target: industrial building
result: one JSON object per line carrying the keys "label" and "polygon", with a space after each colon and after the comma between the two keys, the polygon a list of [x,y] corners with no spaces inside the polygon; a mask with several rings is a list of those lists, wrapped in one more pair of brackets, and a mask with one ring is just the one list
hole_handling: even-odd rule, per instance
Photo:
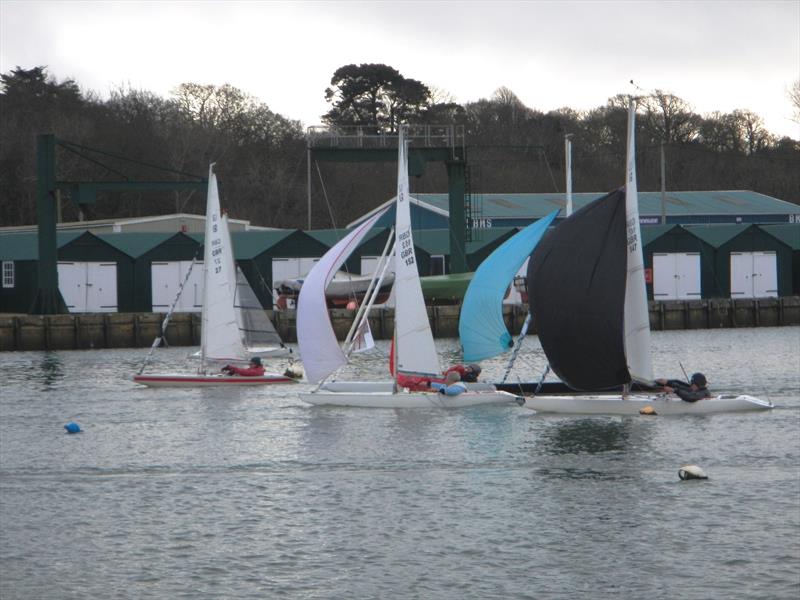
{"label": "industrial building", "polygon": [[[649,298],[657,300],[679,300],[709,298],[752,298],[800,295],[800,206],[748,191],[708,192],[668,192],[664,199],[659,192],[640,192],[640,208]],[[204,216],[179,214],[158,217],[59,224],[57,236],[59,288],[71,312],[166,312],[173,303],[179,286],[186,281],[177,309],[181,311],[199,311],[202,294],[201,270]],[[246,221],[231,219],[235,259],[265,307],[272,308],[276,281],[304,276],[317,260],[345,234],[345,230],[291,230],[254,227]],[[471,231],[466,246],[466,265],[472,271],[499,245],[521,228],[565,204],[564,194],[485,194],[472,200]],[[35,226],[0,229],[0,261],[2,265],[0,313],[27,313],[37,290],[38,239]],[[424,276],[450,273],[447,194],[417,194],[412,200],[412,221],[420,273]],[[346,266],[353,273],[371,273],[386,242],[393,215],[386,215],[351,257]],[[603,194],[573,194],[576,210]]]}

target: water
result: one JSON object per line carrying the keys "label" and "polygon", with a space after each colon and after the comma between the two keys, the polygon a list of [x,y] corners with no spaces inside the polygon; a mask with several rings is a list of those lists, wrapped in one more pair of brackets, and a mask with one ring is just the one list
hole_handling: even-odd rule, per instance
{"label": "water", "polygon": [[[653,332],[654,361],[657,376],[680,377],[679,359],[688,370],[704,370],[715,392],[743,388],[778,405],[768,413],[698,417],[566,417],[537,415],[520,407],[479,407],[458,411],[343,409],[306,406],[294,395],[307,384],[227,390],[163,390],[140,388],[129,381],[145,350],[0,354],[3,387],[0,393],[0,598],[21,598],[578,598],[797,598],[800,583],[800,328]],[[534,337],[523,359],[526,381],[537,378],[545,362]],[[357,377],[384,378],[385,360],[380,355],[359,358]],[[698,463],[710,476],[709,481],[679,482],[678,467]],[[187,348],[160,351],[165,368],[187,368]],[[484,363],[484,374],[493,380],[503,375],[503,359]],[[442,356],[457,360],[456,340],[437,340]],[[63,424],[78,421],[84,433],[67,436]]]}

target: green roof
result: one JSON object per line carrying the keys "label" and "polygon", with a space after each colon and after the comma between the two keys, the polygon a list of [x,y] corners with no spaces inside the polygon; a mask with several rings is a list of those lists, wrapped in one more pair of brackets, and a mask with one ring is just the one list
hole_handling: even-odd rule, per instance
{"label": "green roof", "polygon": [[781,224],[759,225],[760,228],[766,232],[795,250],[800,250],[800,223],[790,224]]}
{"label": "green roof", "polygon": [[[14,261],[31,260],[38,260],[38,233],[8,233],[6,234],[0,234],[0,260]],[[84,234],[84,231],[66,231],[64,232],[57,232],[57,238],[56,242],[57,248],[61,248],[76,238]]]}
{"label": "green roof", "polygon": [[296,232],[296,229],[286,229],[284,230],[270,230],[258,231],[236,232],[232,233],[232,241],[234,249],[235,259],[240,260],[250,260],[263,253]]}
{"label": "green roof", "polygon": [[645,246],[664,235],[675,228],[680,228],[680,225],[655,225],[641,228],[640,227],[642,236],[642,245]]}
{"label": "green roof", "polygon": [[[420,230],[413,233],[415,245],[431,255],[450,255],[450,245],[449,230],[445,229],[433,229],[431,230]],[[494,228],[476,230],[476,238],[466,243],[466,254],[470,255],[478,251],[487,245],[495,243],[498,239],[504,236],[508,236],[509,232],[516,232],[519,228],[498,227]]]}
{"label": "green roof", "polygon": [[119,250],[132,258],[138,258],[175,235],[175,233],[155,233],[131,232],[129,233],[117,233],[95,234],[98,238],[113,247]]}
{"label": "green roof", "polygon": [[[738,214],[764,215],[783,214],[800,215],[800,206],[752,191],[738,190],[734,191],[666,191],[665,215],[670,216],[710,216]],[[557,208],[565,208],[565,193],[555,193],[505,194],[485,193],[474,196],[473,203],[484,218],[540,218]],[[639,192],[639,211],[641,216],[652,217],[661,215],[661,192]],[[419,200],[445,211],[449,210],[449,194],[414,194]],[[603,192],[573,194],[573,206],[576,210],[603,196]]]}
{"label": "green roof", "polygon": [[720,224],[716,225],[683,225],[686,230],[713,247],[718,248],[722,245],[741,233],[746,229],[753,225],[747,224]]}
{"label": "green roof", "polygon": [[[313,230],[305,231],[305,233],[329,248],[333,247],[337,243],[347,235],[353,231],[352,229],[322,229],[318,230]],[[365,236],[362,241],[363,244],[384,233],[388,228],[377,227],[370,230]]]}

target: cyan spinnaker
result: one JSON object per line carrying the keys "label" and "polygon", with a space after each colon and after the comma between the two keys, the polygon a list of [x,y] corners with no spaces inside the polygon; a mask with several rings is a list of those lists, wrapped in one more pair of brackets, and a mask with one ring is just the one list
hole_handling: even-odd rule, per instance
{"label": "cyan spinnaker", "polygon": [[459,334],[463,352],[463,359],[467,362],[477,361],[490,358],[511,349],[513,343],[511,334],[507,331],[502,312],[502,304],[506,290],[519,270],[530,255],[547,229],[560,211],[555,210],[543,218],[523,229],[496,249],[477,269],[464,297],[459,324]]}

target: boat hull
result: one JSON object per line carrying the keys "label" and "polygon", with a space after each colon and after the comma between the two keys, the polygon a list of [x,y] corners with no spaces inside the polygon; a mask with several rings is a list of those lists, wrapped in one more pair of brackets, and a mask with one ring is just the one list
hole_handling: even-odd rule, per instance
{"label": "boat hull", "polygon": [[167,374],[156,374],[152,375],[137,375],[133,377],[133,382],[150,387],[206,387],[251,386],[259,385],[295,383],[297,381],[287,376],[276,374],[265,374],[264,376],[250,377],[219,375],[189,375]]}
{"label": "boat hull", "polygon": [[587,396],[544,396],[526,397],[524,407],[542,413],[611,415],[638,415],[643,408],[650,407],[659,415],[709,414],[768,410],[774,407],[772,403],[747,395],[723,395],[694,402],[686,402],[675,396],[629,396],[625,398],[617,395]]}
{"label": "boat hull", "polygon": [[301,400],[312,405],[375,408],[444,408],[449,409],[485,405],[508,405],[521,402],[522,398],[506,392],[489,391],[485,392],[467,392],[454,396],[430,392],[402,392],[398,393],[384,392],[334,392],[319,390],[314,392],[298,394]]}
{"label": "boat hull", "polygon": [[[392,393],[395,388],[395,383],[391,380],[386,381],[365,382],[357,381],[337,381],[325,382],[318,389],[329,392],[346,393],[354,392],[361,393],[366,392],[371,393],[375,392]],[[497,390],[494,384],[482,382],[477,382],[473,383],[465,383],[468,391],[475,392],[495,392]]]}

